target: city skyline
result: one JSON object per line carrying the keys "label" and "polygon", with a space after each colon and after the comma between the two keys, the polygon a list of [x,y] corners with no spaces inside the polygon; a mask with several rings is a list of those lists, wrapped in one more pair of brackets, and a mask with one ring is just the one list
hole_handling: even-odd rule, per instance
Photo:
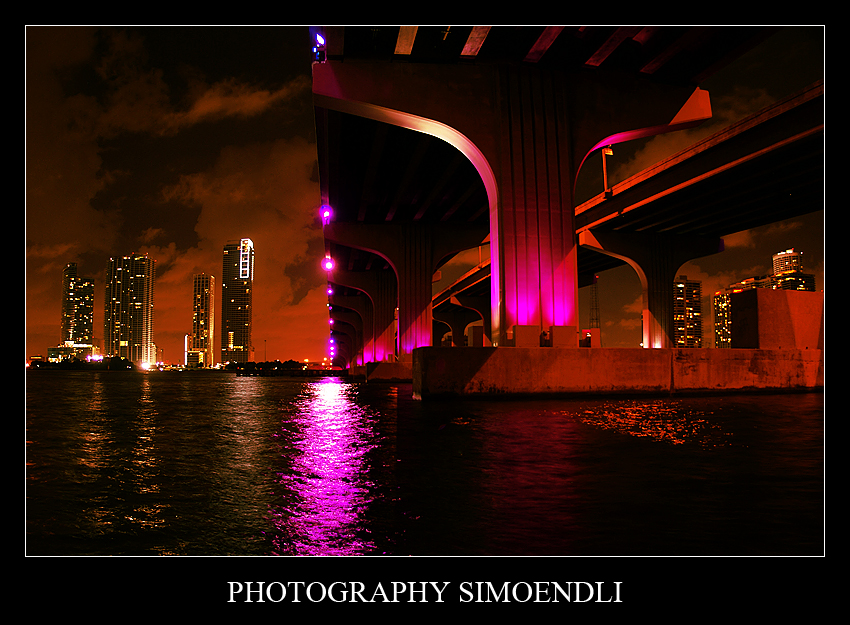
{"label": "city skyline", "polygon": [[[96,293],[103,292],[106,259],[129,249],[147,253],[158,262],[155,341],[166,362],[180,363],[192,313],[187,291],[195,273],[217,274],[223,245],[234,237],[250,237],[260,250],[254,294],[253,340],[267,359],[320,361],[327,353],[326,276],[318,264],[323,255],[310,82],[310,43],[307,27],[203,28],[113,28],[27,27],[27,87],[26,356],[42,353],[55,342],[61,295],[54,271],[73,261],[96,281]],[[823,27],[787,27],[704,85],[712,97],[713,119],[702,127],[615,149],[609,160],[611,185],[674,151],[823,77]],[[768,272],[770,254],[795,246],[810,256],[819,291],[823,289],[823,211],[726,237],[726,252],[685,264],[676,272],[703,281],[703,296],[746,276]],[[629,267],[603,272],[598,280],[603,346],[639,346],[639,283]],[[95,328],[102,327],[101,303],[95,303]],[[587,307],[588,291],[580,290],[580,307]],[[453,274],[450,267],[443,268],[445,280]]]}

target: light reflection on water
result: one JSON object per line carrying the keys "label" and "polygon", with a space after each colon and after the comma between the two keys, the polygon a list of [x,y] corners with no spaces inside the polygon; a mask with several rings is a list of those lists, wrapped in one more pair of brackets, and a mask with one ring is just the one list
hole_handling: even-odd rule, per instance
{"label": "light reflection on water", "polygon": [[27,552],[32,555],[503,555],[820,554],[822,546],[823,468],[823,395],[817,394],[778,396],[530,401],[414,402],[408,386],[358,384],[335,378],[310,381],[209,374],[187,375],[38,372],[27,377]]}
{"label": "light reflection on water", "polygon": [[279,473],[277,479],[287,494],[287,503],[270,510],[278,534],[273,540],[276,553],[290,555],[353,555],[367,553],[374,548],[374,543],[357,535],[363,524],[362,515],[369,505],[371,485],[364,456],[373,447],[371,423],[364,410],[351,401],[349,397],[352,387],[336,378],[326,378],[309,384],[297,401],[291,423],[285,424],[283,428],[290,458],[289,471]]}
{"label": "light reflection on water", "polygon": [[603,429],[610,430],[636,437],[646,437],[658,441],[678,445],[689,443],[708,448],[722,446],[728,444],[732,431],[725,431],[720,423],[712,420],[713,410],[709,407],[688,405],[674,399],[643,400],[621,400],[586,408],[580,413],[579,418],[582,422]]}

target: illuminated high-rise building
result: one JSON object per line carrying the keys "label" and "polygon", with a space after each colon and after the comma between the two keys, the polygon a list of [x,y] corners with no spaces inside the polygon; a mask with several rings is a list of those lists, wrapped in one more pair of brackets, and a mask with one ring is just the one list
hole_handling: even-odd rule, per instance
{"label": "illuminated high-rise building", "polygon": [[802,252],[796,252],[793,248],[773,255],[773,274],[771,282],[771,288],[775,289],[809,291],[815,291],[815,275],[803,273]]}
{"label": "illuminated high-rise building", "polygon": [[725,289],[715,293],[713,298],[715,337],[715,347],[722,348],[731,348],[731,294],[751,289],[762,288],[788,290],[815,291],[815,275],[803,273],[802,252],[797,252],[792,248],[772,255],[773,274],[752,277],[731,285]]}
{"label": "illuminated high-rise building", "polygon": [[773,273],[774,275],[790,271],[802,271],[802,252],[797,252],[792,248],[773,255],[772,259],[773,265]]}
{"label": "illuminated high-rise building", "polygon": [[129,256],[111,258],[108,263],[106,274],[105,310],[104,323],[104,355],[121,357],[144,366],[156,362],[156,349],[153,340],[155,261],[146,255],[133,254]]}
{"label": "illuminated high-rise building", "polygon": [[192,333],[187,337],[186,356],[186,365],[206,367],[210,367],[215,364],[217,350],[214,343],[215,297],[215,278],[211,275],[203,273],[193,275],[193,306]]}
{"label": "illuminated high-rise building", "polygon": [[715,344],[716,348],[731,348],[731,295],[734,293],[757,288],[770,288],[771,275],[766,275],[748,278],[715,293],[713,297]]}
{"label": "illuminated high-rise building", "polygon": [[244,238],[238,241],[229,241],[224,247],[221,292],[222,304],[221,333],[221,362],[249,362],[254,360],[254,351],[252,341],[252,312],[254,249],[251,239]]}
{"label": "illuminated high-rise building", "polygon": [[94,296],[94,281],[89,278],[84,278],[77,276],[77,263],[68,263],[63,272],[62,310],[60,346],[69,348],[74,356],[83,357],[91,354],[93,339]]}
{"label": "illuminated high-rise building", "polygon": [[701,281],[688,280],[686,276],[679,276],[674,283],[674,300],[673,304],[674,324],[674,343],[676,348],[697,348],[702,347],[701,285]]}

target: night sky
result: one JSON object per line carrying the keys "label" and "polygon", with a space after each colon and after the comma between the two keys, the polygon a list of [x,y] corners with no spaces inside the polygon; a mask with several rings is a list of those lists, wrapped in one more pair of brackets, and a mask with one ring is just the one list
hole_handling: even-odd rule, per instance
{"label": "night sky", "polygon": [[[108,257],[145,252],[157,261],[154,339],[166,362],[183,362],[183,337],[191,329],[191,274],[207,271],[220,280],[223,246],[227,240],[249,237],[255,242],[254,341],[256,360],[322,360],[327,342],[326,276],[318,264],[324,250],[318,213],[320,201],[311,90],[311,44],[307,27],[26,27],[26,357],[42,354],[59,342],[62,271],[67,262],[77,262],[79,275],[95,278],[95,337],[102,338],[104,273]],[[701,86],[711,93],[714,118],[699,128],[615,148],[611,177],[613,184],[733,122],[823,77],[824,28],[788,27]],[[770,273],[771,254],[792,247],[804,252],[806,270],[816,275],[818,291],[823,289],[823,211],[809,216],[730,236],[724,253],[687,263],[678,273],[703,281],[705,334],[713,345],[708,298],[713,291],[746,277]],[[599,293],[604,347],[637,347],[640,341],[640,288],[632,269],[625,267],[600,274]],[[583,326],[587,321],[585,289],[580,292]],[[594,177],[592,161],[583,176]]]}

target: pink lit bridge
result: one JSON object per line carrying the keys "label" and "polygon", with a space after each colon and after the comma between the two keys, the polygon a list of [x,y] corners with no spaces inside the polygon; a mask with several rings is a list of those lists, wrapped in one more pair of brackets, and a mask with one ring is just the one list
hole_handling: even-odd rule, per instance
{"label": "pink lit bridge", "polygon": [[[672,284],[678,268],[687,261],[722,250],[723,235],[823,209],[823,82],[737,123],[576,206],[575,191],[581,167],[599,151],[622,142],[695,127],[711,117],[710,95],[698,86],[719,69],[770,35],[774,28],[745,27],[314,27],[313,89],[328,280],[329,323],[335,363],[386,378],[409,379],[417,375],[414,353],[436,345],[448,327],[457,338],[471,321],[484,320],[472,345],[491,349],[537,347],[578,347],[578,291],[601,271],[627,263],[636,270],[644,290],[644,346],[664,349],[672,346]],[[434,273],[459,252],[479,247],[490,251],[478,268],[435,297],[431,293]]]}

